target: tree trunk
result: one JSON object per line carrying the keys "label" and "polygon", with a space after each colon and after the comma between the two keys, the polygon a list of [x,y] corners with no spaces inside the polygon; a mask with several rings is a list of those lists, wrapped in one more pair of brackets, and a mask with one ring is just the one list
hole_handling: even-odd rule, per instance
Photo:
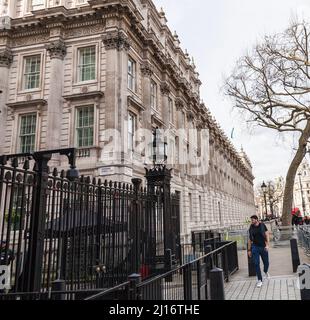
{"label": "tree trunk", "polygon": [[298,169],[305,155],[308,140],[310,136],[310,120],[308,120],[307,124],[299,140],[298,149],[293,160],[290,165],[286,178],[286,182],[285,187],[283,199],[282,222],[282,226],[289,226],[291,223],[291,214],[293,201],[294,189],[295,177]]}

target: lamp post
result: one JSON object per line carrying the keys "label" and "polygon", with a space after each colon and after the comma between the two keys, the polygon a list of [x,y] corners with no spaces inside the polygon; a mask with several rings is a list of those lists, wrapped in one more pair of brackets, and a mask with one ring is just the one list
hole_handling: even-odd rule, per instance
{"label": "lamp post", "polygon": [[300,172],[298,173],[300,186],[301,194],[302,206],[303,210],[303,214],[305,217],[305,210],[306,212],[305,206],[305,202],[303,194],[303,191],[301,179],[302,173]]}
{"label": "lamp post", "polygon": [[168,157],[167,156],[167,142],[161,140],[161,137],[158,137],[158,133],[159,129],[158,126],[153,132],[153,144],[152,142],[153,150],[153,166],[155,167],[159,165],[164,165],[166,162]]}
{"label": "lamp post", "polygon": [[267,190],[267,186],[264,181],[262,185],[261,184],[261,189],[263,193],[264,197],[265,209],[265,215],[267,219],[267,202],[266,198]]}
{"label": "lamp post", "polygon": [[272,216],[273,219],[274,217],[274,193],[275,189],[271,182],[269,182],[268,185],[268,194],[269,200],[270,212]]}

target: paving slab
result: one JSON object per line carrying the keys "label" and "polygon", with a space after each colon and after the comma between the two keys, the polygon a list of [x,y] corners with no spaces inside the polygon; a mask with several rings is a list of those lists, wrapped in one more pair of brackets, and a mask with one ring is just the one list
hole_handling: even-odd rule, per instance
{"label": "paving slab", "polygon": [[[271,247],[269,252],[270,258],[270,267],[269,271],[272,277],[269,280],[265,279],[261,288],[256,287],[257,280],[256,277],[248,277],[248,270],[247,253],[245,249],[238,252],[239,266],[239,270],[230,278],[230,282],[225,284],[225,294],[227,300],[300,300],[300,292],[296,285],[297,281],[297,274],[293,273],[292,266],[290,246],[280,246],[276,247]],[[299,252],[301,264],[306,263],[310,263],[310,258],[304,254],[303,249],[299,248]]]}

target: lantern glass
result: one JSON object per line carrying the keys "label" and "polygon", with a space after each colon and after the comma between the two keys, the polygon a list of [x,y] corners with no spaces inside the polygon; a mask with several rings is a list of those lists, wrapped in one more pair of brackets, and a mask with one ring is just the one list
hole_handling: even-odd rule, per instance
{"label": "lantern glass", "polygon": [[265,193],[267,192],[267,187],[265,183],[264,181],[261,187],[261,188],[264,194]]}

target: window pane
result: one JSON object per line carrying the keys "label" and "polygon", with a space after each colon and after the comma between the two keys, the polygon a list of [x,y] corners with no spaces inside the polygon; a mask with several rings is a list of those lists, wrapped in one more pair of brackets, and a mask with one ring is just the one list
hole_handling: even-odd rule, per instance
{"label": "window pane", "polygon": [[93,142],[94,128],[93,130],[94,122],[94,110],[93,106],[86,106],[88,107],[84,107],[78,108],[77,113],[76,129],[77,137],[77,143],[78,147],[88,147],[93,146],[94,140]]}
{"label": "window pane", "polygon": [[135,68],[135,62],[133,60],[129,59],[128,62],[128,88],[132,90],[133,91],[135,91],[135,79],[136,75]]}
{"label": "window pane", "polygon": [[29,152],[33,152],[35,148],[35,142],[36,122],[36,116],[37,115],[34,114],[30,115],[26,115],[21,117],[20,124],[20,152],[25,153]]}
{"label": "window pane", "polygon": [[39,88],[40,78],[40,70],[41,58],[40,54],[35,56],[27,57],[24,58],[24,89],[32,89]]}
{"label": "window pane", "polygon": [[82,48],[78,49],[79,55],[79,66],[78,64],[79,81],[84,81],[95,80],[96,76],[96,70],[95,66],[96,62],[96,49],[93,45],[92,47]]}
{"label": "window pane", "polygon": [[133,151],[134,149],[134,137],[135,133],[136,117],[134,114],[128,113],[128,149],[129,151]]}

